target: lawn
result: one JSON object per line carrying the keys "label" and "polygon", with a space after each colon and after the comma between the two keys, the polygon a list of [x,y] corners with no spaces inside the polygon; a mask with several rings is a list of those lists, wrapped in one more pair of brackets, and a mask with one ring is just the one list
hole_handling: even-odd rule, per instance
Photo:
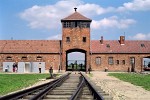
{"label": "lawn", "polygon": [[146,75],[131,73],[109,73],[109,76],[113,76],[120,79],[121,80],[128,82],[130,82],[132,84],[143,87],[145,89],[150,91],[150,75]]}
{"label": "lawn", "polygon": [[3,95],[8,93],[14,91],[21,89],[25,87],[27,87],[34,84],[34,83],[38,82],[39,79],[45,79],[50,76],[48,75],[50,74],[0,74],[0,95]]}

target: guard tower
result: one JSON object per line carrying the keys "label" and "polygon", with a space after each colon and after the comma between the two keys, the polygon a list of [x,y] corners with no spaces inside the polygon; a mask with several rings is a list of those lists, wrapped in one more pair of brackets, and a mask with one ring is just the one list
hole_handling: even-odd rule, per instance
{"label": "guard tower", "polygon": [[85,66],[84,64],[85,69],[82,71],[87,71],[87,70],[90,65],[90,24],[92,20],[82,15],[78,12],[77,13],[77,8],[73,8],[75,9],[75,12],[69,16],[63,19],[61,19],[62,27],[62,70],[68,71],[66,70],[68,70],[67,66],[68,68],[68,60],[67,56],[68,58],[68,53],[74,52],[78,52],[85,53]]}

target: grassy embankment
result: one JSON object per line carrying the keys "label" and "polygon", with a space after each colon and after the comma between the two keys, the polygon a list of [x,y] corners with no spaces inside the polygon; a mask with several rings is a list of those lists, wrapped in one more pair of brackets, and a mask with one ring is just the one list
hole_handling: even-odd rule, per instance
{"label": "grassy embankment", "polygon": [[143,87],[145,89],[150,91],[150,75],[135,74],[131,73],[109,73],[109,76],[113,76],[120,79],[121,80],[128,82],[130,82],[132,84]]}
{"label": "grassy embankment", "polygon": [[23,88],[26,87],[30,86],[39,81],[39,79],[45,79],[50,76],[48,75],[50,74],[0,74],[0,95],[3,95],[13,91],[15,91]]}

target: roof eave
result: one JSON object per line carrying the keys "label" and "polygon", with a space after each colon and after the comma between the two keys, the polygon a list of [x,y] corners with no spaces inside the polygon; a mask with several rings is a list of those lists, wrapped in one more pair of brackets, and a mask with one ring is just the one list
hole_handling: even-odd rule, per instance
{"label": "roof eave", "polygon": [[75,19],[66,19],[68,20],[64,19],[61,19],[61,22],[70,21],[70,22],[73,21],[81,21],[88,22],[92,22],[92,20],[90,19],[88,20],[84,20],[80,19],[82,20],[77,19],[79,20]]}

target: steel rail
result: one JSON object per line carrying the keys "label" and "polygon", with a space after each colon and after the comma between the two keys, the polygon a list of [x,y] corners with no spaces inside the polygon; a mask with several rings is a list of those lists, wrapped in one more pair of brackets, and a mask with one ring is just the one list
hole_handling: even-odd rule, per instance
{"label": "steel rail", "polygon": [[94,95],[94,100],[104,100],[103,96],[99,94],[95,88],[87,78],[81,73],[81,74],[85,80],[85,82],[88,87],[92,93],[93,97]]}
{"label": "steel rail", "polygon": [[69,100],[77,100],[77,99],[81,93],[83,88],[85,84],[85,80],[82,76],[81,79],[81,81],[79,85],[76,90],[70,98]]}
{"label": "steel rail", "polygon": [[65,75],[60,78],[56,81],[50,85],[45,89],[34,96],[29,100],[41,100],[44,96],[48,95],[46,94],[48,93],[54,89],[55,87],[64,82],[64,79],[65,81],[68,77],[70,73],[69,73]]}

